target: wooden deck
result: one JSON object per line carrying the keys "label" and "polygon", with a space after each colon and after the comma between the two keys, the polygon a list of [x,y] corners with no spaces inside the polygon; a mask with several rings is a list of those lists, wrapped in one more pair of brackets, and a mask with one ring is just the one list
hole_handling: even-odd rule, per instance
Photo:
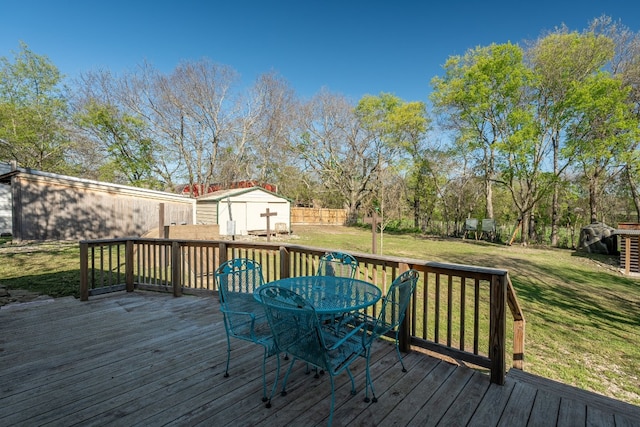
{"label": "wooden deck", "polygon": [[[67,298],[3,307],[0,311],[0,426],[79,425],[159,426],[164,425],[243,426],[326,425],[329,408],[329,378],[305,375],[303,363],[298,363],[291,377],[286,396],[276,395],[269,410],[261,402],[261,347],[234,340],[230,378],[223,378],[226,350],[224,327],[216,298],[187,296],[176,298],[169,295],[138,291],[93,297],[87,302]],[[491,385],[486,374],[414,351],[405,357],[408,373],[402,373],[392,345],[381,341],[375,347],[372,369],[379,403],[363,403],[364,361],[356,363],[353,369],[359,389],[357,396],[350,396],[348,375],[338,376],[334,425],[373,426],[407,425],[474,426],[640,426],[640,408],[515,370],[509,371],[505,386]],[[276,361],[271,359],[269,379],[273,379]]]}

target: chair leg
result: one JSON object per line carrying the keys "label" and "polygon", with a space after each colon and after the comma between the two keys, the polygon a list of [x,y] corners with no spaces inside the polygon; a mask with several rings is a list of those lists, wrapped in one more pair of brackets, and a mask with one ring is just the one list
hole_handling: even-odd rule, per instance
{"label": "chair leg", "polygon": [[351,388],[351,393],[352,395],[356,395],[357,393],[356,391],[355,380],[349,368],[347,366],[346,370],[350,378],[352,387]]}
{"label": "chair leg", "polygon": [[266,403],[265,407],[269,408],[271,407],[271,403],[269,398],[267,397],[266,388],[266,368],[267,350],[267,346],[266,348],[265,346],[264,351],[262,366],[262,374],[263,390],[263,394],[262,401]]}
{"label": "chair leg", "polygon": [[330,413],[328,422],[328,426],[332,426],[332,421],[334,409],[335,399],[334,386],[334,382],[333,375],[330,375],[331,389],[331,400]]}
{"label": "chair leg", "polygon": [[224,376],[226,378],[230,377],[229,376],[229,372],[228,374],[230,359],[231,345],[229,336],[227,333],[227,355],[226,366]]}
{"label": "chair leg", "polygon": [[407,370],[405,367],[401,353],[399,349],[398,338],[397,334],[396,332],[396,336],[395,345],[397,354],[402,367],[402,372],[407,372]]}
{"label": "chair leg", "polygon": [[269,408],[271,407],[271,400],[276,390],[279,377],[280,366],[280,362],[279,355],[275,357],[277,365],[275,377],[271,392],[268,399],[266,397],[266,360],[268,356],[268,351],[265,346],[265,351],[263,359],[263,393],[264,397],[263,398],[263,402],[266,402],[266,407]]}
{"label": "chair leg", "polygon": [[286,396],[287,392],[286,391],[286,384],[290,373],[296,360],[295,356],[291,361],[283,379],[282,389],[281,392],[281,396]]}
{"label": "chair leg", "polygon": [[[376,398],[372,380],[370,372],[370,358],[371,352],[368,348],[366,356],[366,376],[365,395],[364,402],[373,402],[373,403],[377,402],[377,398]],[[369,388],[371,388],[372,398],[370,400],[368,395]]]}

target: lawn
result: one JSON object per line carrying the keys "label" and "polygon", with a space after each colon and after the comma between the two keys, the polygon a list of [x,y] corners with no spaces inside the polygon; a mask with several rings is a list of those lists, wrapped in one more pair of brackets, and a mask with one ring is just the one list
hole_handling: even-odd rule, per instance
{"label": "lawn", "polygon": [[[635,404],[640,405],[640,298],[640,280],[624,276],[618,272],[617,257],[587,255],[568,250],[533,247],[512,246],[472,240],[429,238],[421,236],[384,234],[378,244],[379,252],[387,255],[508,269],[526,318],[525,369],[530,372]],[[0,286],[33,290],[53,296],[78,294],[78,244],[41,244],[21,246],[0,245]],[[296,227],[289,241],[296,244],[366,253],[371,251],[371,232],[363,229],[342,227]]]}

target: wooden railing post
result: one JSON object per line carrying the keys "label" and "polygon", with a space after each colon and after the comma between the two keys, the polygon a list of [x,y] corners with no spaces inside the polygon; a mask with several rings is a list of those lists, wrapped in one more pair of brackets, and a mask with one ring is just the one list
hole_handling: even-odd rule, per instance
{"label": "wooden railing post", "polygon": [[515,290],[508,274],[504,277],[507,283],[507,302],[513,317],[514,324],[513,349],[513,367],[522,370],[524,369],[525,336],[525,321],[524,316],[516,295]]}
{"label": "wooden railing post", "polygon": [[222,242],[219,245],[219,265],[221,265],[227,261],[227,247],[226,243]]}
{"label": "wooden railing post", "polygon": [[178,297],[182,295],[181,270],[181,247],[179,242],[172,242],[171,261],[173,293],[174,297]]}
{"label": "wooden railing post", "polygon": [[[410,352],[411,333],[410,328],[410,316],[411,304],[408,304],[405,313],[405,315],[399,329],[398,343],[400,351],[407,353]],[[409,265],[405,263],[400,263],[398,267],[397,274],[398,276],[405,272],[409,270]],[[400,299],[403,300],[403,295],[400,295]]]}
{"label": "wooden railing post", "polygon": [[127,292],[134,292],[134,241],[130,239],[125,242],[125,283]]}
{"label": "wooden railing post", "polygon": [[280,256],[280,275],[279,279],[281,279],[290,277],[290,254],[287,248],[280,246],[279,250]]}
{"label": "wooden railing post", "polygon": [[89,294],[88,271],[88,243],[84,242],[80,242],[80,301],[88,301]]}
{"label": "wooden railing post", "polygon": [[490,325],[489,348],[489,357],[491,362],[490,375],[490,381],[500,385],[504,384],[506,372],[505,354],[506,348],[506,293],[507,284],[505,275],[494,275],[492,277],[490,287]]}

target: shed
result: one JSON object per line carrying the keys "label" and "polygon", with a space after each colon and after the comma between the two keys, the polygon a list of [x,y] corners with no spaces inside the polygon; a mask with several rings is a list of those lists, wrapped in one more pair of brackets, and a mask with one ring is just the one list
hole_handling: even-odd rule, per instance
{"label": "shed", "polygon": [[[85,179],[44,172],[36,170],[19,168],[0,176],[0,183],[10,185],[12,204],[12,234],[15,241],[73,240],[86,239],[115,238],[129,236],[139,236],[154,228],[172,223],[181,224],[193,224],[195,213],[195,200],[171,193]],[[162,218],[165,224],[158,224]]]}
{"label": "shed", "polygon": [[620,271],[627,275],[636,276],[640,276],[640,224],[636,223],[620,223],[615,233],[620,236]]}
{"label": "shed", "polygon": [[260,187],[220,190],[197,198],[196,213],[196,224],[219,224],[220,235],[244,235],[262,231],[266,232],[267,220],[265,213],[269,212],[270,231],[289,232],[290,228],[291,202],[290,200]]}

